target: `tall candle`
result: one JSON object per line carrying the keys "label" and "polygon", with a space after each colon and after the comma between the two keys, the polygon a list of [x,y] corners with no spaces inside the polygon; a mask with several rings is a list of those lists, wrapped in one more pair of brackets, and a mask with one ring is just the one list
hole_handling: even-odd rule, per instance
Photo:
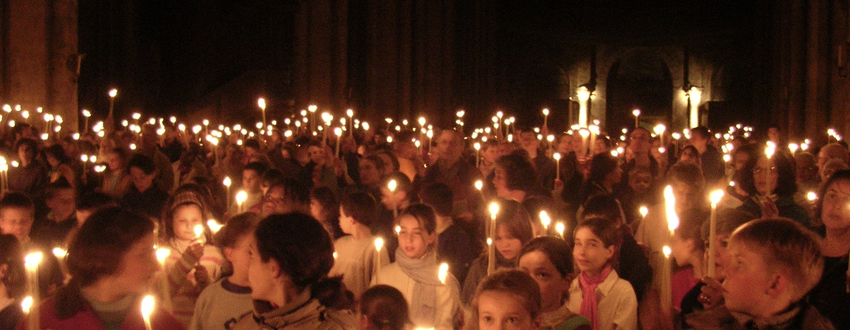
{"label": "tall candle", "polygon": [[388,182],[388,188],[391,194],[391,202],[393,214],[393,219],[395,219],[398,217],[398,213],[396,199],[395,191],[397,187],[397,181],[393,179]]}
{"label": "tall candle", "polygon": [[660,302],[662,315],[672,312],[672,288],[671,261],[670,257],[671,253],[671,248],[665,245],[663,248],[664,260],[662,270],[662,281],[660,293]]}
{"label": "tall candle", "polygon": [[710,225],[708,260],[708,267],[707,272],[709,277],[715,278],[715,259],[716,245],[715,241],[716,237],[717,210],[717,206],[724,194],[723,190],[716,190],[711,193],[710,198],[711,202]]}
{"label": "tall candle", "polygon": [[[25,266],[27,273],[27,282],[30,295],[32,298],[32,307],[38,306],[38,304],[40,299],[39,290],[38,267],[43,258],[43,254],[40,252],[35,252],[25,255]],[[29,318],[28,325],[31,330],[40,329],[39,324],[40,321],[38,308],[32,308],[28,316]]]}
{"label": "tall candle", "polygon": [[337,139],[336,138],[335,155],[337,157],[339,157],[340,151],[340,146],[342,131],[342,129],[338,127],[334,128],[334,134],[336,135]]}
{"label": "tall candle", "polygon": [[551,223],[551,219],[546,211],[545,210],[540,212],[539,216],[541,223],[543,227],[544,236],[548,236],[548,230],[549,226]]}
{"label": "tall candle", "polygon": [[476,167],[480,167],[480,153],[481,145],[479,142],[475,142],[473,146],[476,151]]}
{"label": "tall candle", "polygon": [[772,178],[771,173],[773,165],[772,157],[775,152],[775,148],[770,144],[766,147],[765,152],[768,162],[766,173],[766,181],[765,196],[770,196],[772,193]]}
{"label": "tall candle", "polygon": [[379,284],[380,284],[379,280],[379,275],[381,267],[381,251],[384,244],[384,242],[383,238],[379,237],[375,239],[374,244],[376,249],[375,262],[376,267],[375,270],[375,282]]}
{"label": "tall candle", "polygon": [[153,296],[147,295],[142,299],[141,306],[141,314],[142,314],[146,330],[152,330],[152,327],[150,318],[152,313],[154,309],[154,300]]}
{"label": "tall candle", "polygon": [[226,188],[226,202],[229,203],[230,197],[230,188],[232,183],[230,178],[228,177],[230,176],[226,176],[223,180],[223,184]]}
{"label": "tall candle", "polygon": [[448,271],[449,267],[447,263],[441,263],[439,267],[438,274],[438,278],[441,283],[441,284],[445,284],[448,275]]}
{"label": "tall candle", "polygon": [[553,157],[556,161],[556,180],[560,180],[560,168],[559,163],[560,165],[561,154],[557,152],[556,151],[553,155]]}
{"label": "tall candle", "polygon": [[244,211],[243,208],[243,204],[247,199],[247,194],[244,190],[240,190],[236,195],[236,200],[238,208],[238,212],[241,213]]}
{"label": "tall candle", "polygon": [[263,127],[264,129],[267,128],[266,116],[265,112],[266,108],[266,102],[264,98],[259,98],[257,102],[258,106],[261,108],[262,118]]}
{"label": "tall candle", "polygon": [[544,108],[542,111],[544,116],[544,121],[543,126],[544,128],[548,127],[548,117],[549,113],[550,113],[548,108]]}
{"label": "tall candle", "polygon": [[639,117],[641,113],[642,112],[638,109],[634,109],[632,112],[635,118],[635,127],[639,127]]}
{"label": "tall candle", "polygon": [[496,237],[496,220],[499,210],[499,206],[497,202],[492,202],[489,206],[490,217],[491,219],[490,224],[489,237],[488,239],[490,243],[488,247],[488,269],[487,273],[488,275],[492,274],[495,270],[496,264],[495,266],[496,256],[495,245],[494,245]]}
{"label": "tall candle", "polygon": [[159,263],[162,270],[161,282],[162,292],[163,306],[167,309],[171,309],[171,297],[170,286],[168,276],[168,272],[166,268],[166,261],[171,252],[169,248],[161,247],[156,250],[156,257]]}

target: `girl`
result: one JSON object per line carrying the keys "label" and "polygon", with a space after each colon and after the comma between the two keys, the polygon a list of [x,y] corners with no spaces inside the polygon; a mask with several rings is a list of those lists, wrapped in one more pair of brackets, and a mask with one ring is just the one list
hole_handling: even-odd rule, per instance
{"label": "girl", "polygon": [[254,213],[242,213],[228,220],[227,224],[215,235],[216,244],[224,253],[231,271],[230,275],[204,289],[197,301],[192,322],[188,329],[205,329],[212,330],[216,329],[225,330],[227,326],[252,309],[251,290],[248,279],[248,265],[250,261],[249,249],[254,229],[261,219]]}
{"label": "girl", "polygon": [[77,176],[71,166],[71,159],[66,155],[65,151],[60,144],[55,144],[43,151],[50,168],[50,183],[56,182],[62,180],[67,182],[72,188],[76,189],[78,181],[77,180]]}
{"label": "girl", "polygon": [[[533,238],[533,233],[531,225],[531,218],[519,202],[511,200],[499,199],[500,210],[496,218],[496,237],[494,241],[496,253],[496,269],[515,267],[522,246]],[[466,304],[470,303],[478,285],[487,274],[488,262],[488,257],[486,253],[473,261],[463,286],[462,301]]]}
{"label": "girl", "polygon": [[19,299],[23,296],[26,285],[25,271],[23,262],[24,258],[20,245],[16,237],[10,234],[0,235],[0,329],[13,329],[24,316]]}
{"label": "girl", "polygon": [[129,187],[130,181],[126,168],[128,160],[128,155],[125,149],[118,147],[120,148],[113,148],[107,155],[108,172],[104,177],[101,191],[117,199],[121,198]]}
{"label": "girl", "polygon": [[327,307],[340,302],[342,287],[339,279],[328,279],[327,275],[333,264],[333,245],[328,235],[317,221],[308,215],[299,213],[273,214],[261,221],[254,233],[249,252],[250,256],[248,275],[254,301],[254,310],[240,318],[232,328],[236,330],[255,329],[302,329],[351,330],[356,329],[355,321],[351,314]]}
{"label": "girl", "polygon": [[573,276],[573,263],[568,243],[561,239],[550,237],[538,237],[526,244],[521,251],[519,259],[519,268],[529,274],[537,283],[540,289],[541,301],[540,319],[541,323],[541,329],[547,329],[570,330],[574,329],[591,330],[591,325],[588,319],[569,310],[569,306],[565,304],[569,299],[569,286]]}
{"label": "girl", "polygon": [[386,285],[377,285],[365,291],[361,298],[358,311],[359,316],[358,321],[360,330],[405,330],[410,323],[408,312],[408,306],[403,294],[393,287]]}
{"label": "girl", "polygon": [[310,196],[310,214],[319,221],[329,234],[335,240],[344,235],[340,227],[338,219],[339,217],[339,202],[333,191],[326,187],[317,187],[312,190]]}
{"label": "girl", "polygon": [[16,142],[13,149],[18,156],[19,166],[13,166],[9,168],[8,177],[9,175],[9,190],[23,193],[32,198],[40,196],[48,180],[47,170],[36,157],[38,150],[37,142],[29,138],[22,138]]}
{"label": "girl", "polygon": [[518,270],[504,270],[487,277],[478,288],[472,306],[472,319],[474,323],[469,325],[473,329],[479,329],[483,330],[496,329],[525,330],[536,330],[540,328],[541,297],[535,281],[525,272]]}
{"label": "girl", "polygon": [[[696,295],[699,289],[693,290],[695,286],[699,285],[701,279],[706,276],[704,265],[705,246],[700,233],[702,225],[709,216],[703,212],[690,210],[680,215],[681,222],[679,226],[674,232],[672,238],[672,255],[679,269],[673,273],[672,278],[673,286],[672,291],[673,297],[672,301],[675,308],[679,308],[681,312],[692,311],[697,304]],[[684,298],[691,291],[690,297]]]}
{"label": "girl", "polygon": [[[171,296],[172,305],[172,313],[185,324],[191,323],[196,301],[204,288],[219,278],[223,257],[215,246],[210,243],[209,230],[206,225],[206,205],[197,194],[187,191],[183,191],[172,197],[168,204],[170,206],[162,218],[164,232],[162,236],[162,245],[166,246],[170,251],[165,267],[163,275],[168,277],[167,292],[163,293]],[[196,235],[195,228],[198,224],[204,229],[200,236]]]}
{"label": "girl", "polygon": [[[66,330],[93,329],[145,329],[140,307],[141,295],[147,293],[159,267],[155,255],[155,224],[147,218],[117,207],[108,207],[95,212],[83,225],[69,247],[66,260],[71,279],[54,297],[46,300],[38,306],[41,329]],[[152,329],[184,329],[183,324],[157,305],[150,318]],[[29,320],[25,317],[17,329],[27,329]]]}
{"label": "girl", "polygon": [[452,273],[447,273],[443,283],[438,279],[439,267],[436,262],[436,217],[433,209],[423,204],[413,204],[408,207],[399,215],[398,222],[400,229],[398,235],[399,247],[396,251],[396,262],[382,268],[374,284],[386,284],[394,287],[403,293],[410,306],[410,312],[413,323],[418,327],[441,329],[452,329],[454,316],[459,307],[458,290],[458,284]]}
{"label": "girl", "polygon": [[628,282],[619,278],[615,269],[617,262],[617,251],[621,240],[620,233],[611,222],[601,218],[587,218],[574,230],[574,242],[573,257],[580,271],[579,277],[574,280],[569,290],[570,299],[568,304],[571,311],[581,314],[589,319],[595,330],[631,329],[637,329],[637,301],[634,291]]}

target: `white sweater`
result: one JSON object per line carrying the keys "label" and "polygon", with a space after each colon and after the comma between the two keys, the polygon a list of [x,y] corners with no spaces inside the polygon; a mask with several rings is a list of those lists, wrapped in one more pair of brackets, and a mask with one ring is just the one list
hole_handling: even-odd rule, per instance
{"label": "white sweater", "polygon": [[[344,284],[354,295],[357,300],[369,287],[375,274],[378,270],[378,266],[376,262],[376,249],[374,243],[374,237],[356,240],[351,236],[345,236],[338,239],[335,243],[335,249],[337,256],[333,267],[329,273],[330,276],[342,275]],[[388,254],[385,248],[381,250],[380,267],[388,266],[390,263]]]}
{"label": "white sweater", "polygon": [[[597,313],[598,317],[598,330],[637,330],[637,309],[638,305],[635,293],[629,282],[620,278],[613,269],[606,279],[596,289],[598,305]],[[573,280],[569,290],[570,294],[568,304],[571,311],[578,314],[580,311],[583,300],[583,293],[579,281],[579,277]]]}
{"label": "white sweater", "polygon": [[250,288],[242,287],[237,286],[229,282],[225,283],[227,277],[205,288],[199,297],[195,305],[195,310],[192,321],[188,329],[193,330],[224,330],[235,324],[239,317],[253,310],[253,302]]}
{"label": "white sweater", "polygon": [[[459,285],[454,276],[450,272],[447,276],[445,285],[438,286],[436,292],[436,303],[437,309],[434,320],[418,320],[412,319],[415,328],[434,328],[437,330],[452,330],[454,317],[460,306],[459,291]],[[384,284],[389,285],[397,289],[402,293],[410,305],[414,290],[415,281],[405,274],[397,263],[393,263],[388,266],[382,268],[379,274],[379,280],[377,283],[373,280],[372,284]],[[437,271],[437,267],[435,267],[435,272]]]}

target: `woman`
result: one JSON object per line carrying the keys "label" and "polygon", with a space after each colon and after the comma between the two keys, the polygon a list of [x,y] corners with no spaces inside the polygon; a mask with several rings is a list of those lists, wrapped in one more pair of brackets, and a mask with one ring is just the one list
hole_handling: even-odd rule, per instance
{"label": "woman", "polygon": [[62,180],[66,181],[72,188],[76,189],[78,181],[73,169],[70,165],[71,161],[67,156],[61,145],[56,144],[44,150],[45,157],[50,167],[50,183],[53,183]]}
{"label": "woman", "polygon": [[819,223],[817,230],[823,237],[821,242],[824,259],[824,271],[820,281],[811,294],[811,303],[825,316],[832,322],[836,329],[850,329],[850,293],[846,290],[850,280],[847,275],[848,263],[848,251],[850,251],[850,214],[847,210],[847,206],[850,201],[850,170],[836,171],[824,184],[820,192],[816,210],[815,221]]}
{"label": "woman", "polygon": [[[49,298],[39,305],[40,328],[58,330],[101,329],[145,329],[140,306],[142,295],[147,293],[159,267],[155,254],[155,226],[152,221],[140,215],[115,207],[109,207],[93,213],[83,225],[69,247],[66,262],[71,279],[53,298]],[[161,308],[156,308],[150,316],[152,329],[185,329],[182,324]],[[26,317],[17,329],[28,329]]]}
{"label": "woman", "polygon": [[738,209],[751,214],[758,218],[765,218],[778,216],[788,218],[807,226],[809,225],[809,217],[806,210],[794,202],[794,195],[797,191],[795,168],[792,158],[785,152],[778,150],[769,161],[765,155],[761,155],[756,159],[748,163],[744,168],[740,183],[741,187],[749,196]]}
{"label": "woman", "polygon": [[592,196],[599,195],[614,195],[614,188],[621,182],[623,171],[619,164],[618,158],[608,153],[602,153],[594,156],[591,161],[590,170],[588,177],[583,186],[581,194],[582,198],[582,203]]}
{"label": "woman", "polygon": [[241,317],[232,328],[236,330],[251,329],[356,329],[356,322],[350,314],[329,307],[329,305],[342,305],[340,280],[325,278],[333,264],[333,245],[324,228],[311,216],[299,213],[274,214],[261,221],[254,233],[254,239],[250,246],[249,280],[254,301],[254,311]]}
{"label": "woman", "polygon": [[521,203],[526,198],[534,195],[539,196],[548,196],[541,186],[538,177],[537,172],[528,157],[515,152],[508,155],[500,157],[496,162],[493,181],[497,196],[503,198],[513,200]]}
{"label": "woman", "polygon": [[19,166],[13,166],[9,168],[9,189],[13,191],[21,192],[34,199],[40,197],[47,183],[48,178],[46,169],[41,163],[36,160],[37,144],[35,140],[28,138],[24,138],[19,140],[15,143],[14,150],[18,156]]}

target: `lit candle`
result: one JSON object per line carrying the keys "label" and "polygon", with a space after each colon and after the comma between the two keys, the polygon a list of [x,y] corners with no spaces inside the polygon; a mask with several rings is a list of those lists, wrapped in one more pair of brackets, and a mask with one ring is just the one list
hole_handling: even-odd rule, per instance
{"label": "lit candle", "polygon": [[[28,282],[30,296],[32,297],[31,306],[37,306],[39,302],[39,290],[38,267],[43,258],[43,254],[40,252],[35,252],[25,255],[25,268],[27,272],[27,284]],[[38,308],[30,309],[28,325],[30,329],[40,329],[39,324],[40,320],[38,314]]]}
{"label": "lit candle", "polygon": [[707,272],[709,277],[715,278],[715,256],[716,246],[715,242],[716,236],[717,210],[717,206],[724,194],[723,190],[715,190],[710,195],[711,204],[710,223],[709,248],[708,255],[708,268]]}
{"label": "lit candle", "polygon": [[645,206],[641,206],[639,209],[639,213],[641,214],[642,220],[645,218],[648,213],[648,208]]}
{"label": "lit candle", "polygon": [[118,93],[117,89],[113,88],[108,91],[108,96],[110,97],[109,110],[108,117],[111,118],[113,117],[114,104],[114,100]]}
{"label": "lit candle", "polygon": [[441,263],[439,267],[438,276],[438,278],[441,283],[441,284],[445,284],[448,275],[448,271],[449,267],[447,263]]}
{"label": "lit candle", "polygon": [[673,195],[673,191],[672,186],[669,185],[664,188],[665,209],[666,211],[666,219],[670,235],[672,235],[674,230],[678,227],[679,223],[679,219],[675,209],[675,196]]}
{"label": "lit candle", "polygon": [[634,109],[632,112],[632,113],[635,118],[635,127],[639,127],[639,117],[641,113],[642,112],[638,109]]}
{"label": "lit candle", "polygon": [[220,224],[214,219],[209,219],[207,222],[207,224],[210,229],[212,235],[216,235],[219,230],[224,226]]}
{"label": "lit candle", "polygon": [[230,188],[232,183],[230,178],[228,177],[230,176],[226,176],[223,180],[223,184],[226,188],[226,200],[229,201],[230,199]]}
{"label": "lit candle", "polygon": [[195,236],[196,240],[197,240],[201,241],[204,230],[204,229],[203,225],[200,224],[196,225],[195,225],[193,229]]}
{"label": "lit candle", "polygon": [[375,282],[380,284],[379,275],[381,267],[381,251],[384,244],[384,240],[380,237],[379,237],[374,240],[375,249],[376,247],[375,264],[376,266],[374,275],[375,277]]}
{"label": "lit candle", "polygon": [[166,262],[171,252],[169,248],[161,247],[155,251],[156,257],[159,263],[162,270],[161,283],[162,291],[163,305],[166,309],[171,307],[171,299],[170,286],[168,278],[168,272],[166,269]]}
{"label": "lit candle", "polygon": [[152,327],[150,318],[152,313],[154,309],[154,299],[152,295],[147,295],[142,299],[141,306],[141,314],[142,314],[146,330],[152,330]]}
{"label": "lit candle", "polygon": [[775,148],[770,144],[766,147],[765,152],[768,162],[766,173],[766,182],[765,195],[770,196],[772,192],[772,182],[771,169],[773,166],[772,156],[773,156],[775,152]]}
{"label": "lit candle", "polygon": [[337,138],[336,141],[335,152],[335,156],[339,157],[340,149],[340,144],[342,132],[342,130],[340,127],[336,127],[335,129],[334,127],[334,134],[335,134]]}
{"label": "lit candle", "polygon": [[545,129],[548,125],[548,116],[550,112],[548,108],[544,108],[542,111],[542,112],[544,116],[544,121],[543,126]]}
{"label": "lit candle", "polygon": [[263,128],[267,127],[266,120],[265,110],[266,108],[266,102],[264,98],[259,98],[257,102],[258,106],[261,108],[262,118]]}
{"label": "lit candle", "polygon": [[[491,218],[489,232],[489,236],[488,241],[495,242],[496,234],[496,220],[499,210],[499,206],[497,202],[492,202],[489,206],[489,210]],[[496,253],[494,244],[489,244],[488,249],[488,269],[487,273],[488,275],[492,274],[495,270]]]}
{"label": "lit candle", "polygon": [[243,212],[243,204],[247,199],[247,194],[244,190],[240,190],[236,195],[236,200],[238,207],[238,212]]}
{"label": "lit candle", "polygon": [[579,133],[582,138],[582,149],[579,154],[583,157],[587,155],[586,154],[588,150],[587,139],[590,133],[587,129],[583,128],[579,130]]}
{"label": "lit candle", "polygon": [[665,315],[672,312],[672,290],[671,267],[672,267],[670,258],[671,252],[671,247],[664,245],[662,251],[664,255],[664,260],[662,270],[662,277],[660,305],[661,305],[663,315]]}
{"label": "lit candle", "polygon": [[473,146],[476,151],[476,167],[479,167],[480,165],[480,153],[481,145],[479,142],[475,142]]}
{"label": "lit candle", "polygon": [[353,113],[354,115],[354,113],[352,109],[347,109],[346,113],[349,118],[349,130],[351,135],[353,136],[354,132]]}
{"label": "lit candle", "polygon": [[562,222],[557,222],[555,226],[555,229],[558,234],[561,237],[559,238],[565,239],[564,233],[566,228],[565,229],[565,224]]}
{"label": "lit candle", "polygon": [[553,157],[556,161],[556,180],[560,180],[560,168],[559,163],[560,165],[561,154],[557,152],[553,154]]}
{"label": "lit candle", "polygon": [[543,226],[544,236],[548,236],[548,228],[551,223],[551,219],[546,211],[544,210],[545,211],[541,211],[539,215],[541,223]]}
{"label": "lit candle", "polygon": [[393,217],[395,220],[398,216],[398,213],[395,196],[395,191],[397,187],[397,182],[394,178],[388,182],[388,188],[391,193],[391,201],[392,205]]}
{"label": "lit candle", "polygon": [[85,109],[82,109],[82,113],[84,118],[84,127],[83,132],[87,132],[88,130],[88,124],[89,118],[91,115],[90,111]]}

